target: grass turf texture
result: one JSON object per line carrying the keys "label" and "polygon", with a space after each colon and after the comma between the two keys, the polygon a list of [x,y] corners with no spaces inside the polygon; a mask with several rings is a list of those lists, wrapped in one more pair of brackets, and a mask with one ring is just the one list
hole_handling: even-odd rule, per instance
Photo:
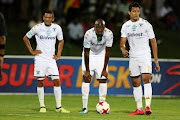
{"label": "grass turf texture", "polygon": [[[109,96],[107,97],[107,101],[110,105],[111,107],[110,114],[104,114],[106,115],[98,114],[96,111],[95,107],[98,102],[98,96],[90,96],[89,99],[89,106],[88,104],[89,113],[87,114],[80,114],[79,112],[81,111],[82,107],[82,103],[81,96],[73,96],[63,95],[62,98],[62,103],[63,107],[71,111],[71,113],[69,114],[56,113],[55,110],[55,102],[54,95],[45,95],[45,104],[47,109],[47,113],[39,113],[39,104],[37,95],[0,95],[0,120],[54,120],[58,119],[69,120],[141,120],[139,119],[146,120],[179,120],[180,118],[179,110],[180,104],[180,98],[153,98],[151,107],[153,112],[151,116],[146,115],[130,116],[127,113],[132,112],[136,109],[136,105],[133,97],[127,97]],[[144,104],[144,99],[143,102]]]}

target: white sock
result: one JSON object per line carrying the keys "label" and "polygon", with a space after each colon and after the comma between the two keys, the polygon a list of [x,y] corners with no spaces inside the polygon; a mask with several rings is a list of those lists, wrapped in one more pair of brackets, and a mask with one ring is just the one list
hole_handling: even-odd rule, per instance
{"label": "white sock", "polygon": [[102,102],[106,100],[107,90],[107,83],[99,83],[99,102]]}
{"label": "white sock", "polygon": [[144,94],[146,106],[149,106],[150,107],[152,96],[152,88],[151,83],[146,83],[148,84],[144,84]]}
{"label": "white sock", "polygon": [[54,86],[54,92],[56,103],[56,108],[62,107],[61,106],[61,97],[62,95],[61,86],[58,87]]}
{"label": "white sock", "polygon": [[37,87],[37,92],[39,100],[40,106],[41,107],[45,107],[44,100],[44,87]]}
{"label": "white sock", "polygon": [[143,109],[142,100],[142,86],[141,85],[138,87],[133,87],[133,92],[135,100],[137,105],[137,109],[142,110]]}
{"label": "white sock", "polygon": [[82,96],[83,108],[87,108],[88,102],[89,93],[90,89],[89,91],[90,85],[90,83],[87,83],[83,82],[82,85]]}

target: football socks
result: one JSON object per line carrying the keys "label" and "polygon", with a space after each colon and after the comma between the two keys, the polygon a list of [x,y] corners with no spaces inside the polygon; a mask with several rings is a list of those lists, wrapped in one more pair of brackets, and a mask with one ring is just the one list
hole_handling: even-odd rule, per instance
{"label": "football socks", "polygon": [[61,97],[62,95],[61,86],[58,87],[54,86],[54,94],[56,102],[56,108],[62,107],[61,106]]}
{"label": "football socks", "polygon": [[83,108],[87,108],[88,103],[89,91],[90,83],[87,83],[83,82],[82,85],[82,96]]}
{"label": "football socks", "polygon": [[107,90],[107,83],[99,83],[99,102],[102,102],[106,100]]}
{"label": "football socks", "polygon": [[152,88],[151,83],[146,83],[148,84],[144,84],[144,94],[146,106],[149,106],[150,107],[152,96]]}
{"label": "football socks", "polygon": [[44,102],[44,87],[37,87],[37,92],[40,104],[40,107],[45,107]]}
{"label": "football socks", "polygon": [[142,86],[141,85],[138,87],[133,87],[133,92],[135,100],[137,105],[137,109],[142,110],[143,107],[142,102]]}

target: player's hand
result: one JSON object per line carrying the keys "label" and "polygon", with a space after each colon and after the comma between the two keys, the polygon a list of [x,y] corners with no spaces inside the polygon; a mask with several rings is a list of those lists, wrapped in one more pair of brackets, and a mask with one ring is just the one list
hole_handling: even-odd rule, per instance
{"label": "player's hand", "polygon": [[3,65],[4,59],[1,55],[0,57],[0,61],[1,67]]}
{"label": "player's hand", "polygon": [[129,57],[129,52],[127,50],[123,50],[122,53],[124,57]]}
{"label": "player's hand", "polygon": [[158,62],[155,62],[155,68],[156,72],[159,72],[160,71],[160,67]]}
{"label": "player's hand", "polygon": [[55,59],[57,61],[59,58],[60,60],[60,56],[54,55],[53,54],[53,59]]}
{"label": "player's hand", "polygon": [[108,74],[106,70],[103,70],[101,76],[102,77],[103,76],[107,78],[108,76]]}
{"label": "player's hand", "polygon": [[90,71],[86,71],[83,76],[83,81],[91,83],[89,82],[91,82],[91,78]]}
{"label": "player's hand", "polygon": [[42,53],[42,51],[40,50],[32,50],[31,53],[33,55],[37,55]]}

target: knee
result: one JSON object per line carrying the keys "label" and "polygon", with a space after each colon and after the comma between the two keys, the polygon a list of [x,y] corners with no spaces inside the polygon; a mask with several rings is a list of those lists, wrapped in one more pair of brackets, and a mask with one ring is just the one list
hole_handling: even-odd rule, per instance
{"label": "knee", "polygon": [[84,77],[83,75],[83,82],[88,83],[92,82],[91,81],[91,76],[88,77]]}
{"label": "knee", "polygon": [[44,85],[44,80],[38,80],[37,83],[38,83],[38,87],[43,87]]}
{"label": "knee", "polygon": [[133,83],[133,87],[139,87],[140,85],[140,83],[138,82],[133,82],[132,85]]}
{"label": "knee", "polygon": [[54,86],[59,87],[60,86],[60,82],[59,79],[55,79],[53,80]]}
{"label": "knee", "polygon": [[146,84],[151,82],[151,74],[143,74],[142,76],[143,84]]}
{"label": "knee", "polygon": [[151,78],[143,78],[143,84],[146,84],[151,82]]}

